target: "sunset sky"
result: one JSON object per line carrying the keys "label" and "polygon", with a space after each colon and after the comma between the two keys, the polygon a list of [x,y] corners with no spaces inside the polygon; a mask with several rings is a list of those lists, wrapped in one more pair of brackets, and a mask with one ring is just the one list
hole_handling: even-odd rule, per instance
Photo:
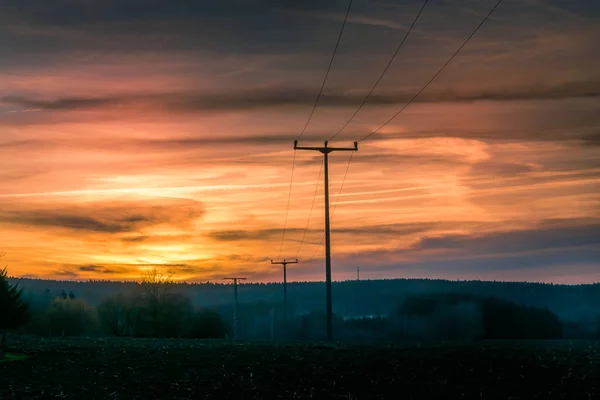
{"label": "sunset sky", "polygon": [[[300,263],[289,268],[289,280],[323,280],[323,200],[322,175],[304,243],[300,248],[323,158],[316,152],[297,151],[285,241],[279,254],[288,200],[294,140],[301,134],[322,82],[347,9],[348,1],[242,0],[197,1],[87,0],[0,0],[0,251],[11,275],[61,279],[138,279],[144,270],[156,265],[171,268],[178,280],[203,281],[236,274],[252,281],[281,281],[281,266],[270,265],[269,259],[299,257]],[[332,219],[333,280],[353,279],[358,265],[363,279],[410,277],[584,283],[600,281],[600,3],[595,0],[505,0],[455,59],[414,103],[383,129],[358,145]],[[322,98],[299,145],[319,146],[343,126],[376,80],[422,6],[422,1],[354,0]],[[346,146],[372,132],[399,110],[439,69],[493,7],[497,0],[431,0],[369,102],[330,145]],[[332,153],[330,171],[332,208],[336,202],[350,153]]]}

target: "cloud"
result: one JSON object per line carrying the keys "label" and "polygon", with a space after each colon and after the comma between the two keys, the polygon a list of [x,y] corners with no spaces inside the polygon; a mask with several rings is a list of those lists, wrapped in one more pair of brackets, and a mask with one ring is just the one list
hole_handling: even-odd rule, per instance
{"label": "cloud", "polygon": [[104,222],[94,218],[78,215],[57,213],[52,211],[46,211],[32,210],[27,212],[10,216],[6,216],[2,218],[4,222],[43,227],[57,227],[66,228],[72,230],[93,231],[98,232],[111,233],[126,232],[134,229],[133,224],[128,223],[122,219]]}
{"label": "cloud", "polygon": [[472,256],[487,254],[493,255],[577,247],[600,246],[600,237],[598,233],[600,229],[600,221],[581,221],[581,225],[574,225],[574,221],[560,222],[548,221],[535,228],[520,230],[489,233],[484,235],[473,234],[469,235],[445,235],[434,237],[423,237],[413,245],[412,250],[442,250]]}
{"label": "cloud", "polygon": [[7,204],[0,212],[0,222],[35,227],[43,227],[56,228],[82,232],[115,234],[120,233],[137,232],[144,228],[161,224],[172,224],[182,226],[187,226],[196,219],[204,216],[204,209],[201,203],[190,200],[167,200],[125,201],[120,204],[110,204],[99,202],[88,203],[84,206],[67,206],[58,204],[51,208],[45,209],[39,209],[34,205],[19,205]]}
{"label": "cloud", "polygon": [[[420,232],[424,232],[434,227],[437,224],[427,223],[415,223],[413,224],[390,224],[355,227],[343,227],[335,228],[335,235],[354,236],[402,236]],[[283,233],[283,229],[260,229],[254,230],[251,229],[247,230],[212,231],[207,235],[211,238],[220,241],[232,241],[230,242],[249,240],[267,240],[276,238],[279,239]],[[293,228],[286,229],[286,237],[290,240],[295,237],[300,237],[304,235],[304,229]],[[324,234],[322,229],[307,229],[307,236],[315,236]]]}
{"label": "cloud", "polygon": [[[258,230],[233,230],[213,231],[208,233],[208,237],[214,240],[229,242],[233,242],[251,240],[265,240],[274,238],[283,234],[283,229],[260,229]],[[301,229],[290,229],[285,231],[292,234],[301,232]]]}
{"label": "cloud", "polygon": [[471,165],[470,174],[474,176],[498,177],[508,175],[513,176],[530,173],[536,170],[531,165],[512,162],[494,161],[485,161],[483,162],[479,162]]}
{"label": "cloud", "polygon": [[80,265],[82,266],[72,267],[79,272],[91,272],[101,274],[122,274],[130,272],[130,268],[123,266],[112,266],[90,265]]}
{"label": "cloud", "polygon": [[127,237],[120,239],[124,242],[129,242],[134,243],[143,242],[149,239],[150,236],[142,235],[140,236]]}
{"label": "cloud", "polygon": [[[305,88],[282,87],[270,89],[257,89],[248,91],[223,93],[185,92],[174,93],[124,94],[102,97],[71,96],[48,100],[12,95],[2,97],[2,102],[13,107],[51,111],[70,111],[90,109],[102,109],[114,107],[138,107],[175,112],[195,112],[234,111],[287,106],[307,106],[314,102],[315,90]],[[600,97],[600,80],[594,81],[574,81],[562,84],[531,86],[483,88],[472,90],[429,90],[414,101],[423,103],[493,101],[553,100],[575,98],[593,98]],[[365,93],[349,93],[341,91],[329,90],[323,94],[320,102],[321,106],[332,107],[355,107],[364,99]],[[379,105],[391,105],[406,104],[414,95],[413,91],[385,94],[375,94],[370,96],[368,104]]]}

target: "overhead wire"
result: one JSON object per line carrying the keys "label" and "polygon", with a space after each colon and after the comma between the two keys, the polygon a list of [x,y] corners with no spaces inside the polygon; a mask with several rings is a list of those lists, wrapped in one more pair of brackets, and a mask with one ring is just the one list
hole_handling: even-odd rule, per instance
{"label": "overhead wire", "polygon": [[[296,140],[298,140],[302,137],[311,121],[321,96],[331,70],[343,33],[352,5],[353,0],[350,0],[346,12],[330,61],[324,78],[308,118],[300,134]],[[288,199],[284,222],[284,226],[280,245],[277,258],[280,258],[285,240],[285,236],[287,229],[287,224],[289,213],[295,166],[296,150],[294,150],[294,155],[292,161],[292,169],[288,194]]]}
{"label": "overhead wire", "polygon": [[299,140],[305,132],[312,118],[316,108],[320,99],[328,77],[332,67],[343,33],[347,20],[348,16],[350,12],[353,0],[350,0],[347,8],[344,20],[339,33],[333,53],[328,66],[327,70],[314,104],[310,114],[303,128],[301,133],[297,139]]}
{"label": "overhead wire", "polygon": [[367,102],[385,75],[398,54],[400,50],[403,46],[405,42],[422,13],[429,0],[425,0],[422,5],[416,16],[389,61],[368,93],[364,98],[358,107],[350,117],[344,124],[329,140],[330,142],[334,139],[346,128],[359,112]]}
{"label": "overhead wire", "polygon": [[[434,75],[404,106],[382,125],[374,131],[363,137],[357,142],[362,142],[385,127],[400,114],[433,82],[458,54],[489,18],[502,2],[504,0],[498,0],[494,6],[477,26],[459,47]],[[338,196],[332,212],[332,218],[339,200],[345,182],[352,158],[353,152],[349,159],[345,175],[344,175]],[[324,239],[324,234],[320,242],[310,259],[314,259],[315,255],[322,244]]]}
{"label": "overhead wire", "polygon": [[452,55],[423,87],[398,111],[390,118],[383,124],[378,128],[370,133],[359,140],[360,143],[365,140],[385,127],[408,107],[421,93],[427,89],[427,88],[440,74],[450,63],[463,48],[471,39],[475,34],[483,25],[502,2],[504,0],[498,0],[494,7],[490,11],[480,23]]}
{"label": "overhead wire", "polygon": [[309,226],[312,214],[316,200],[320,181],[323,169],[323,162],[322,160],[316,184],[312,202],[308,217],[307,223],[300,243],[298,250],[296,254],[297,259],[304,243]]}
{"label": "overhead wire", "polygon": [[[338,205],[341,194],[343,190],[344,184],[346,180],[352,159],[353,159],[354,152],[353,151],[350,155],[342,181],[338,194],[331,213],[330,219],[333,219],[337,205]],[[321,246],[323,242],[324,238],[324,233],[319,243],[315,249],[310,259],[314,259],[315,256],[318,250]]]}
{"label": "overhead wire", "polygon": [[284,222],[284,227],[277,257],[278,260],[281,254],[284,242],[287,225],[288,218],[289,214],[290,205],[292,190],[293,179],[295,167],[296,150],[293,154],[292,168],[289,187],[287,204]]}

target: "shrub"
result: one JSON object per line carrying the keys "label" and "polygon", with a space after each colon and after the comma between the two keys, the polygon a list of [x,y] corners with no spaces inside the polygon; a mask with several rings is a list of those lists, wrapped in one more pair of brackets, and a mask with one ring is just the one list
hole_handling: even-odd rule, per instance
{"label": "shrub", "polygon": [[73,299],[57,297],[51,303],[47,311],[50,327],[50,335],[77,336],[92,333],[98,326],[95,309],[82,299]]}

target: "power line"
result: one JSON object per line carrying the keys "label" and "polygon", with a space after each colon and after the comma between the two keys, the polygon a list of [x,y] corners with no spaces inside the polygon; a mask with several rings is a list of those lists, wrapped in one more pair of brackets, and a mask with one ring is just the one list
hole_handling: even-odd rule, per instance
{"label": "power line", "polygon": [[413,96],[409,102],[404,105],[404,106],[382,125],[378,128],[359,140],[359,142],[364,140],[368,138],[372,135],[378,132],[386,126],[402,112],[425,90],[437,77],[456,56],[462,49],[471,39],[475,34],[483,25],[495,10],[502,2],[504,0],[499,0],[495,5],[475,29],[454,53],[446,62],[428,82]]}
{"label": "power line", "polygon": [[362,102],[347,121],[346,120],[345,124],[328,140],[331,141],[337,137],[350,123],[359,112],[366,103],[388,70],[397,55],[411,32],[413,28],[423,11],[429,0],[425,0],[415,18],[398,46],[389,61],[372,87]]}
{"label": "power line", "polygon": [[[345,183],[348,173],[351,162],[353,158],[354,153],[351,153],[348,162],[342,182],[336,200],[336,202],[334,203],[331,215],[331,219],[333,219],[334,214],[335,216],[335,211]],[[319,243],[315,249],[310,259],[314,259],[315,256],[317,252],[320,248],[323,243],[325,236],[326,235],[323,235]]]}
{"label": "power line", "polygon": [[277,258],[280,258],[281,253],[283,246],[286,231],[287,227],[287,222],[289,213],[291,197],[293,180],[295,166],[296,150],[294,150],[294,152],[292,164],[292,169],[289,188],[287,205],[284,222],[284,226],[280,245]]}
{"label": "power line", "polygon": [[[502,2],[504,0],[498,0],[498,1],[486,16],[455,52],[437,72],[417,94],[395,114],[387,121],[376,130],[367,135],[358,141],[360,142],[366,139],[386,126],[414,101],[437,77],[456,56],[488,19],[491,15]],[[348,171],[354,153],[351,153],[345,174],[338,195],[338,197],[332,211],[332,219],[335,212],[335,209],[338,203]],[[325,239],[322,237],[320,242],[311,257],[312,260]],[[415,20],[413,26],[427,2],[426,0]],[[347,124],[343,128],[334,135],[333,138],[339,134]],[[361,109],[359,108],[353,116]]]}
{"label": "power line", "polygon": [[[324,88],[339,46],[351,7],[353,0],[350,0],[346,12],[345,17],[338,36],[335,47],[324,78],[314,104],[307,120],[300,134],[296,140],[302,137],[306,130],[312,118]],[[296,152],[295,149],[292,164],[292,169],[288,194],[288,199],[281,242],[277,258],[280,258],[287,228],[287,223],[289,212],[295,165]]]}
{"label": "power line", "polygon": [[347,20],[352,4],[353,0],[350,0],[348,6],[343,23],[341,27],[333,53],[328,66],[327,71],[324,78],[319,91],[312,109],[299,137],[296,140],[300,139],[305,132],[311,120],[321,96],[326,83],[327,79],[332,67],[333,62],[335,58],[337,51]]}
{"label": "power line", "polygon": [[317,195],[320,180],[323,168],[323,162],[321,162],[321,166],[319,172],[317,181],[315,187],[312,203],[308,217],[307,223],[301,241],[300,245],[297,252],[296,258],[298,258],[298,256],[300,252],[304,242],[309,226],[311,217],[314,207]]}

